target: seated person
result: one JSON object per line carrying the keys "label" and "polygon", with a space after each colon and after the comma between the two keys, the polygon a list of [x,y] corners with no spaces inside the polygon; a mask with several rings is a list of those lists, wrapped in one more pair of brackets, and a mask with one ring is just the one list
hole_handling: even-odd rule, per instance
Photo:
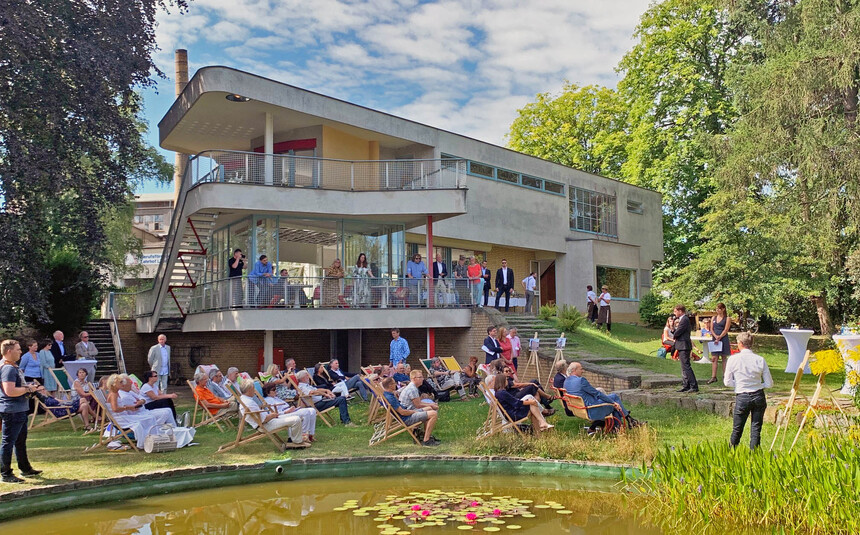
{"label": "seated person", "polygon": [[311,377],[306,370],[300,370],[296,375],[302,396],[310,397],[315,408],[320,411],[336,406],[340,413],[341,422],[348,427],[356,427],[351,421],[348,411],[346,398],[342,396],[337,396],[329,389],[313,387],[310,383]]}
{"label": "seated person", "polygon": [[404,386],[410,382],[409,374],[406,369],[406,367],[402,361],[396,365],[394,374],[392,376],[400,387]]}
{"label": "seated person", "polygon": [[264,401],[269,407],[280,414],[293,414],[302,418],[302,431],[307,437],[309,442],[315,442],[315,429],[317,414],[316,409],[307,407],[300,408],[292,406],[285,402],[273,396],[275,385],[268,383],[262,387]]}
{"label": "seated person", "polygon": [[96,414],[98,409],[98,404],[90,389],[88,370],[82,367],[78,369],[71,391],[72,400],[80,400],[89,404],[90,408],[90,413]]}
{"label": "seated person", "polygon": [[[564,383],[567,377],[567,369],[568,365],[566,361],[562,360],[556,364],[555,369],[556,373],[553,378],[553,387],[557,389],[564,389]],[[563,403],[564,410],[567,416],[573,417],[574,415],[569,409],[565,403]]]}
{"label": "seated person", "polygon": [[361,381],[359,375],[346,373],[339,368],[339,359],[332,359],[327,367],[328,374],[331,380],[334,384],[338,384],[342,382],[346,383],[346,389],[351,390],[357,387],[360,397],[365,401],[367,401],[367,394],[365,385]]}
{"label": "seated person", "polygon": [[466,398],[465,388],[463,388],[459,373],[447,370],[438,356],[432,359],[429,371],[432,379],[435,383],[438,390],[444,391],[452,389],[457,389],[461,400]]}
{"label": "seated person", "polygon": [[131,389],[131,380],[126,374],[114,374],[109,377],[103,377],[104,386],[99,388],[108,391],[106,399],[107,407],[117,424],[124,430],[131,430],[137,443],[137,448],[143,448],[146,437],[152,427],[158,425],[152,412],[143,408],[144,400],[140,399],[132,405],[125,405],[121,403],[119,396],[121,389]]}
{"label": "seated person", "polygon": [[280,414],[275,410],[267,410],[259,406],[254,396],[254,391],[255,387],[253,381],[247,380],[242,380],[240,384],[241,399],[242,403],[241,412],[246,422],[252,427],[256,429],[259,425],[259,420],[245,411],[263,411],[256,414],[260,419],[264,428],[268,431],[276,433],[280,429],[287,428],[290,441],[297,444],[304,443],[302,428],[302,418],[297,415],[289,414]]}
{"label": "seated person", "polygon": [[582,377],[583,369],[580,363],[572,362],[568,367],[568,376],[563,386],[568,394],[581,397],[586,407],[593,405],[611,404],[587,409],[588,418],[594,422],[605,420],[608,416],[612,415],[621,423],[625,419],[630,426],[636,426],[640,424],[629,416],[629,412],[621,403],[620,397],[614,393],[606,394],[598,390],[590,384],[588,380]]}
{"label": "seated person", "polygon": [[410,382],[400,393],[399,401],[402,407],[409,410],[416,410],[421,409],[438,411],[438,405],[431,400],[423,397],[419,389],[425,381],[423,372],[419,370],[413,370],[410,374]]}
{"label": "seated person", "polygon": [[468,388],[469,396],[475,398],[478,394],[477,386],[481,383],[481,379],[477,373],[477,362],[473,363],[471,362],[467,365],[466,365],[460,373],[462,385],[466,388]]}
{"label": "seated person", "polygon": [[221,371],[216,368],[213,368],[208,371],[209,381],[206,386],[213,394],[222,399],[232,399],[232,395],[223,385],[224,377]]}
{"label": "seated person", "polygon": [[507,386],[506,390],[517,398],[521,399],[528,394],[540,399],[540,403],[545,407],[544,415],[548,416],[554,414],[555,410],[551,406],[554,397],[544,391],[538,380],[534,380],[530,382],[519,382],[514,379],[515,370],[508,366],[504,366],[503,373],[507,382]]}
{"label": "seated person", "polygon": [[144,407],[150,410],[162,408],[166,408],[170,410],[175,421],[179,421],[177,418],[175,406],[173,401],[178,395],[174,393],[168,394],[161,394],[158,385],[158,373],[149,369],[143,375],[143,379],[144,383],[140,390],[140,394],[144,397],[145,403]]}
{"label": "seated person", "polygon": [[497,375],[502,375],[505,367],[503,359],[499,358],[492,361],[486,365],[488,369],[488,373],[486,378],[484,379],[486,388],[493,390],[494,382],[494,377]]}
{"label": "seated person", "polygon": [[285,361],[284,373],[289,374],[295,375],[296,371],[297,371],[296,366],[296,361],[292,358],[290,358]]}
{"label": "seated person", "polygon": [[123,407],[135,407],[138,413],[149,414],[155,419],[157,425],[164,425],[177,426],[176,420],[169,408],[159,408],[149,409],[145,407],[147,400],[141,393],[133,388],[137,385],[126,375],[122,373],[119,385],[118,394],[118,404]]}
{"label": "seated person", "polygon": [[526,395],[519,399],[515,397],[506,389],[507,379],[504,375],[495,375],[493,384],[496,398],[499,403],[513,420],[516,421],[528,416],[532,423],[533,428],[538,432],[552,429],[554,426],[547,423],[543,415],[537,400],[533,395]]}
{"label": "seated person", "polygon": [[341,382],[336,385],[334,385],[327,377],[322,375],[323,363],[319,363],[314,366],[314,373],[312,376],[312,384],[316,387],[332,391],[335,395],[349,398],[349,393],[345,382]]}
{"label": "seated person", "polygon": [[411,410],[403,408],[400,403],[398,398],[395,394],[396,386],[396,381],[392,378],[385,378],[382,382],[382,386],[384,390],[383,394],[393,410],[397,412],[403,418],[405,425],[410,426],[419,422],[424,422],[424,431],[422,445],[427,446],[435,446],[441,443],[432,436],[432,431],[435,425],[438,415],[437,411],[429,409],[419,409]]}
{"label": "seated person", "polygon": [[225,389],[229,391],[230,386],[236,385],[238,392],[238,385],[237,383],[239,375],[239,369],[235,367],[229,367],[226,375],[221,386]]}
{"label": "seated person", "polygon": [[382,379],[387,378],[392,376],[393,374],[392,368],[391,368],[390,364],[383,364],[380,368],[378,374]]}
{"label": "seated person", "polygon": [[[267,375],[270,377],[262,382],[276,384],[275,397],[285,401],[290,401],[296,398],[296,391],[292,388],[287,376],[290,372],[281,373],[279,366],[273,363],[267,368],[266,373],[260,375]],[[291,362],[294,370],[295,362],[293,359],[289,359],[287,363]]]}
{"label": "seated person", "polygon": [[195,396],[198,401],[210,414],[219,418],[228,415],[233,415],[238,414],[239,410],[238,404],[235,399],[227,400],[222,399],[214,395],[207,387],[209,380],[208,374],[201,372],[197,372],[194,377],[196,383]]}
{"label": "seated person", "polygon": [[[95,420],[95,413],[91,409],[89,403],[85,402],[82,403],[80,399],[74,399],[70,401],[59,400],[50,395],[43,385],[38,385],[35,394],[53,415],[60,418],[70,413],[73,415],[80,415],[84,423],[85,431],[92,431]],[[67,407],[70,411],[66,411]]]}

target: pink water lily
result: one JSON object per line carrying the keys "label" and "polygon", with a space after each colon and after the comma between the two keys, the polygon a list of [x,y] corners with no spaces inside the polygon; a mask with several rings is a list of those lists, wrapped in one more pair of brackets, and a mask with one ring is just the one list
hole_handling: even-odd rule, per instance
{"label": "pink water lily", "polygon": [[466,519],[472,521],[474,521],[477,517],[478,516],[474,513],[469,513],[466,515]]}
{"label": "pink water lily", "polygon": [[493,515],[497,516],[501,514],[501,510],[499,509],[494,509],[493,511]]}
{"label": "pink water lily", "polygon": [[475,507],[479,505],[479,502],[475,501],[472,501],[470,505],[470,506]]}
{"label": "pink water lily", "polygon": [[417,511],[421,509],[421,506],[419,505],[413,505],[411,509],[414,511]]}
{"label": "pink water lily", "polygon": [[422,516],[427,516],[431,513],[427,510],[423,510],[421,513]]}

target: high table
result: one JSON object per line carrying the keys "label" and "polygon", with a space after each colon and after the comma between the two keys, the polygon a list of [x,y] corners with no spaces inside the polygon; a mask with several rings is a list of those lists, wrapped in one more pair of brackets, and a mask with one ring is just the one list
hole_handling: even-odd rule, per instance
{"label": "high table", "polygon": [[[788,362],[785,371],[787,373],[795,374],[806,352],[808,342],[814,331],[801,329],[792,329],[784,328],[779,330],[786,340],[788,348]],[[808,362],[804,369],[804,373],[809,374],[811,372]]]}
{"label": "high table", "polygon": [[[509,306],[512,307],[525,307],[525,298],[511,298]],[[496,296],[492,295],[488,297],[488,302],[487,307],[495,307],[496,301]],[[500,302],[505,303],[504,295]]]}
{"label": "high table", "polygon": [[88,374],[87,380],[90,382],[95,382],[96,367],[97,361],[95,360],[88,360],[80,359],[82,360],[64,361],[63,365],[69,378],[69,385],[71,385],[77,377],[77,371],[82,368],[86,369]]}
{"label": "high table", "polygon": [[705,336],[697,335],[691,335],[690,339],[701,343],[703,349],[702,356],[700,360],[694,362],[705,364],[711,364],[712,362],[710,359],[710,349],[708,343],[713,341],[713,337],[710,335]]}
{"label": "high table", "polygon": [[860,344],[860,335],[852,334],[848,335],[833,335],[832,337],[840,351],[843,358],[845,369],[845,380],[840,393],[853,396],[857,387],[850,386],[849,371],[854,371],[860,373],[860,360],[854,360],[849,358],[848,353],[856,349]]}

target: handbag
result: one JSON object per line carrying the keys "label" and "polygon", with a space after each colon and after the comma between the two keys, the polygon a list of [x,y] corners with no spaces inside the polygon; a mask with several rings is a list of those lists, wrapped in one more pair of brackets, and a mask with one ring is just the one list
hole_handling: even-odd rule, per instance
{"label": "handbag", "polygon": [[173,428],[168,425],[161,425],[150,428],[149,432],[144,441],[144,451],[147,453],[155,453],[173,451],[177,449],[177,442],[173,434]]}

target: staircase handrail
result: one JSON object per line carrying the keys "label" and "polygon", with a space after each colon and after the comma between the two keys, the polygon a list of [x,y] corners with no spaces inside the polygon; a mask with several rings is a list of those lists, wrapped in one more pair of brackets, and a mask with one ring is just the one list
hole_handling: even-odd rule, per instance
{"label": "staircase handrail", "polygon": [[124,374],[127,373],[121,342],[117,319],[113,308],[113,304],[111,301],[110,312],[110,323],[111,335],[117,362],[117,368],[119,372]]}

